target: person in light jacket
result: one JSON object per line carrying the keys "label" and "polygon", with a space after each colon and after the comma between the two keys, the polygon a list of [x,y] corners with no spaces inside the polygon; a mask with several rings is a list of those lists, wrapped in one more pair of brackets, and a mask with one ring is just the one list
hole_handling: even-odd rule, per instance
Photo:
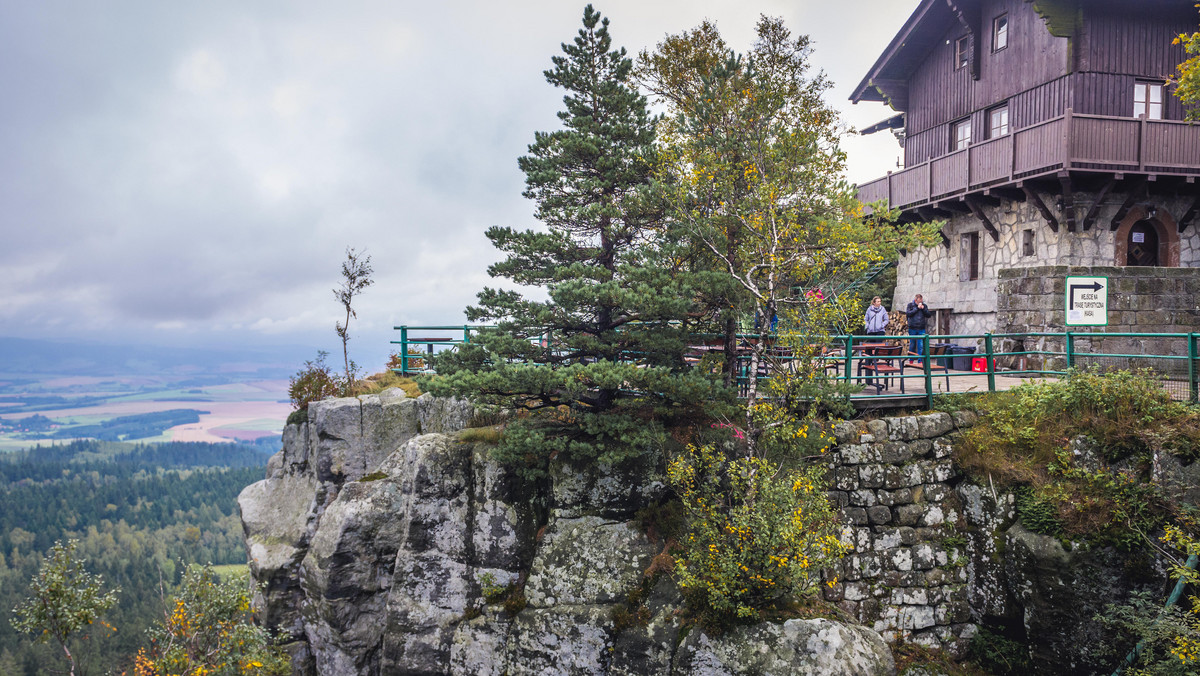
{"label": "person in light jacket", "polygon": [[[926,334],[927,320],[934,313],[926,307],[921,294],[916,294],[914,300],[907,304],[906,311],[908,332],[910,336],[922,336]],[[924,339],[913,337],[910,341],[909,354],[914,359],[923,354]]]}
{"label": "person in light jacket", "polygon": [[877,295],[868,307],[865,314],[865,326],[867,335],[874,336],[884,335],[885,329],[889,322],[888,312],[883,308],[881,298]]}

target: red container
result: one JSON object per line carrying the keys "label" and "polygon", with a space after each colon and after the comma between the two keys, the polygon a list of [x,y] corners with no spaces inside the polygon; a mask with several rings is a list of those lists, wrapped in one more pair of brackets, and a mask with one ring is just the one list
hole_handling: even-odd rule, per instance
{"label": "red container", "polygon": [[972,360],[972,372],[987,372],[987,361],[986,357],[974,357]]}

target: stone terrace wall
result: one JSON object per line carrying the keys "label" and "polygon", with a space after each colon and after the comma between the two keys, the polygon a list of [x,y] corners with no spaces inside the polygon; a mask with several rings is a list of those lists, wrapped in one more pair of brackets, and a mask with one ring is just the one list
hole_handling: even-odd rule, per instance
{"label": "stone terrace wall", "polygon": [[[1067,276],[1096,276],[1109,278],[1108,307],[1109,324],[1105,327],[1071,327],[1078,332],[1102,331],[1109,333],[1183,333],[1200,331],[1200,268],[1065,266],[1044,266],[1000,270],[997,291],[998,300],[996,333],[1065,332],[1065,281]],[[1078,338],[1076,349],[1113,354],[1150,354],[1187,356],[1186,340],[1155,338],[1108,338],[1103,340]],[[1063,338],[1043,337],[1016,341],[1010,338],[997,341],[994,349],[1000,352],[1027,350],[1060,352],[1065,350]],[[1113,363],[1117,366],[1162,368],[1162,360],[1140,360],[1147,363]],[[1064,358],[1049,358],[1044,362],[1048,368],[1061,369],[1066,367]],[[1031,356],[1026,366],[1037,369],[1042,360]],[[1013,357],[999,361],[1004,366],[1017,366]],[[1186,362],[1180,361],[1174,366],[1186,372]]]}
{"label": "stone terrace wall", "polygon": [[952,444],[960,429],[974,423],[974,414],[963,412],[953,414],[937,413],[862,422],[843,422],[836,427],[837,446],[832,454],[832,500],[839,507],[854,551],[842,561],[835,584],[825,588],[825,597],[890,641],[901,638],[960,655],[975,630],[968,603],[966,542],[959,532],[965,527],[961,503],[952,486],[959,480],[951,461]]}

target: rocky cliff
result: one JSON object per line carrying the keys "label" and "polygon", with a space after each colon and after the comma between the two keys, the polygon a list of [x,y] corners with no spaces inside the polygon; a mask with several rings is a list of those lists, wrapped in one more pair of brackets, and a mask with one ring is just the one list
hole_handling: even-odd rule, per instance
{"label": "rocky cliff", "polygon": [[470,405],[427,396],[412,399],[393,389],[382,395],[324,401],[310,405],[308,421],[285,429],[283,450],[271,460],[266,479],[245,489],[239,497],[252,574],[265,588],[265,622],[289,637],[297,674],[610,674],[892,674],[895,670],[891,653],[879,634],[866,627],[820,619],[765,623],[714,636],[682,626],[679,613],[683,603],[673,583],[654,563],[663,548],[634,521],[635,513],[663,493],[652,467],[556,467],[549,480],[530,484],[489,460],[487,446],[455,433],[470,423]]}
{"label": "rocky cliff", "polygon": [[[1164,585],[1163,570],[1132,569],[1127,556],[1030,532],[1017,520],[1014,495],[964,483],[950,456],[961,429],[974,423],[974,415],[937,413],[839,424],[831,460],[831,499],[838,505],[853,549],[824,594],[862,625],[818,619],[765,623],[714,636],[681,624],[682,599],[659,558],[665,548],[634,518],[638,511],[664,497],[655,467],[556,466],[546,480],[528,483],[492,461],[477,429],[464,432],[474,414],[469,404],[389,391],[383,394],[313,403],[308,421],[285,429],[283,450],[270,461],[267,479],[245,489],[239,497],[252,574],[265,587],[265,622],[289,638],[297,674],[511,674],[890,674],[896,671],[886,641],[904,640],[962,655],[980,626],[1024,646],[1033,671],[1046,674],[1091,673],[1111,667],[1097,648],[1106,641],[1093,617],[1134,589]],[[1179,467],[1161,483],[1200,484]]]}

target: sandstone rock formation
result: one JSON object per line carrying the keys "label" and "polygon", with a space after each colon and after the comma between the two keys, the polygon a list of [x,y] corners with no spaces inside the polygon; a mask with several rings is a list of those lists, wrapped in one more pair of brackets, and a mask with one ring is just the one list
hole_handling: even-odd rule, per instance
{"label": "sandstone rock formation", "polygon": [[586,674],[609,675],[660,674],[676,676],[756,673],[893,674],[892,656],[881,636],[870,629],[821,619],[766,623],[718,636],[685,630],[680,619],[682,600],[669,577],[657,573],[653,562],[664,543],[651,541],[634,520],[635,513],[664,493],[651,468],[634,464],[619,467],[558,465],[547,480],[531,483],[490,461],[487,445],[465,442],[452,432],[466,426],[473,412],[467,404],[424,396],[410,400],[394,389],[381,395],[312,403],[307,423],[287,427],[284,448],[270,463],[267,479],[245,489],[239,499],[253,574],[265,587],[265,622],[289,636],[296,673],[329,676],[364,674]]}

